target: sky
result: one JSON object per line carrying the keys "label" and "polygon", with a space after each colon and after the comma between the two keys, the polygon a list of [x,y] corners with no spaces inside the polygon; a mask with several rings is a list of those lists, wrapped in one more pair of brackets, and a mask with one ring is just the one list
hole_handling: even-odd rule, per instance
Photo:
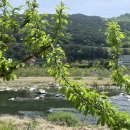
{"label": "sky", "polygon": [[[121,14],[130,13],[130,0],[62,0],[68,8],[70,9],[66,11],[70,14],[76,14],[78,13],[87,15],[92,16],[100,16],[106,18],[115,17],[121,15]],[[37,0],[37,1],[39,4],[39,13],[43,13],[44,12],[53,14],[55,11],[55,6],[59,4],[61,0]],[[25,1],[27,0],[10,0],[12,5],[15,6],[22,5],[20,4],[25,4]]]}

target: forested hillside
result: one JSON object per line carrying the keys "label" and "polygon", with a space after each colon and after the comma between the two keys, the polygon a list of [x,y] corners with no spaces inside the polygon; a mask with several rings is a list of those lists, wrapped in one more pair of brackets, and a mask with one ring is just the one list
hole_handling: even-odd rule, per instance
{"label": "forested hillside", "polygon": [[105,39],[104,35],[105,27],[105,20],[103,18],[96,16],[87,16],[80,14],[74,14],[76,15],[71,15],[70,17],[70,21],[72,21],[70,25],[69,26],[69,31],[72,35],[73,39],[73,43],[75,44],[79,44],[93,46],[105,46]]}
{"label": "forested hillside", "polygon": [[[105,35],[106,25],[107,21],[114,20],[118,21],[120,25],[122,30],[125,34],[127,37],[125,38],[123,48],[127,48],[128,49],[124,49],[124,54],[129,54],[128,46],[129,48],[130,46],[130,14],[120,15],[122,16],[110,19],[106,19],[96,16],[88,16],[81,14],[73,14],[75,15],[70,15],[69,18],[70,23],[66,32],[64,39],[61,39],[63,45],[62,45],[65,50],[67,57],[68,60],[73,60],[71,61],[80,60],[86,60],[101,59],[105,59],[109,58],[109,54],[107,50],[109,48],[107,44],[106,45]],[[17,39],[17,41],[16,46],[14,46],[10,45],[7,57],[8,57],[14,58],[19,60],[26,54],[22,40],[20,40],[20,36],[16,35]],[[47,19],[51,20],[51,15],[49,15]],[[21,20],[20,18],[21,16],[18,18]]]}
{"label": "forested hillside", "polygon": [[130,38],[129,40],[130,34],[130,14],[120,15],[122,16],[110,19],[106,19],[96,16],[88,16],[80,14],[76,14],[74,15],[70,15],[69,20],[70,18],[71,24],[70,23],[69,26],[68,30],[72,35],[73,40],[72,41],[73,44],[79,44],[91,46],[105,46],[103,47],[109,46],[106,43],[105,33],[107,21],[115,20],[120,23],[118,24],[120,25],[123,32],[128,36],[124,41],[124,43],[128,45],[130,42]]}
{"label": "forested hillside", "polygon": [[121,15],[119,17],[115,17],[112,19],[115,19],[117,21],[126,21],[124,22],[129,21],[130,23],[130,14],[128,13]]}

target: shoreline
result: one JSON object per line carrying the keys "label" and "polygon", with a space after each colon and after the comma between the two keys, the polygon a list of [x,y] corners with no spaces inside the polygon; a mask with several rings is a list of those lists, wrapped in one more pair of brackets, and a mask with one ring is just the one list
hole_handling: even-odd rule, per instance
{"label": "shoreline", "polygon": [[11,128],[9,127],[13,128],[12,130],[14,129],[21,130],[31,129],[36,130],[109,130],[108,128],[99,126],[88,126],[90,125],[86,126],[84,125],[73,127],[61,126],[54,124],[53,124],[48,121],[47,121],[43,118],[37,118],[33,119],[28,117],[25,117],[21,118],[17,116],[5,115],[1,115],[0,118],[0,129],[3,124],[4,128],[5,126]]}
{"label": "shoreline", "polygon": [[[28,89],[35,86],[38,89],[42,88],[43,89],[44,89],[50,85],[53,85],[50,87],[58,87],[56,82],[55,81],[52,77],[19,77],[19,78],[12,81],[6,81],[0,80],[0,91],[11,91],[26,90],[30,90]],[[35,126],[34,130],[107,130],[109,129],[105,127],[91,126],[80,126],[76,127],[58,126],[53,124],[47,121],[43,118],[36,118],[35,121],[36,126]],[[0,118],[0,123],[9,123],[10,126],[10,123],[17,128],[19,129],[17,130],[27,129],[29,125],[34,123],[34,119],[27,117],[22,117],[22,118],[18,116],[5,115],[1,115]],[[90,76],[91,77],[83,77],[79,80],[75,80],[75,81],[81,81],[88,85],[88,86],[98,83],[96,84],[103,85],[107,85],[111,83],[111,82],[110,78],[108,78],[98,79],[98,77],[94,77]],[[70,77],[70,79],[74,80],[74,79],[76,77]]]}
{"label": "shoreline", "polygon": [[[55,88],[59,86],[57,82],[55,82],[55,80],[51,77],[20,77],[16,79],[11,81],[2,81],[4,80],[0,79],[0,91],[7,90],[23,90],[28,89],[35,86],[35,87],[39,89],[40,88],[44,89],[50,86],[51,87],[55,87]],[[99,79],[99,77],[95,77],[89,76],[91,77],[81,77],[81,79],[79,80],[75,80],[75,77],[70,77],[70,79],[78,82],[80,81],[82,82],[89,86],[99,85],[100,86],[109,86],[113,84],[110,78],[103,78]]]}

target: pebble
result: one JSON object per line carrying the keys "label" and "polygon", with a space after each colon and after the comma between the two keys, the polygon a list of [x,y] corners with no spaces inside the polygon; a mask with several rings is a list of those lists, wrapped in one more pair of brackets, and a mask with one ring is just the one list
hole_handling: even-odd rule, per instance
{"label": "pebble", "polygon": [[14,101],[15,99],[15,98],[11,98],[7,100]]}

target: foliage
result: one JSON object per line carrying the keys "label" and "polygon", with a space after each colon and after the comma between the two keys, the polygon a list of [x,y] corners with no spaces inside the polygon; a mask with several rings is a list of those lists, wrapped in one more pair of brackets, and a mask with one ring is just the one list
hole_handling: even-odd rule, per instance
{"label": "foliage", "polygon": [[106,27],[105,26],[104,21],[101,17],[95,16],[87,16],[80,14],[74,14],[76,15],[71,15],[70,17],[70,21],[72,21],[72,24],[69,25],[69,31],[72,35],[72,43],[76,44],[92,46],[101,46],[105,45],[105,41],[104,32]]}
{"label": "foliage", "polygon": [[[128,121],[128,115],[120,112],[108,102],[102,98],[104,98],[104,95],[99,94],[95,91],[91,91],[86,85],[78,82],[76,82],[69,80],[69,76],[68,69],[69,65],[67,64],[62,64],[62,60],[65,59],[65,54],[59,44],[61,43],[60,41],[63,36],[64,38],[64,32],[68,23],[67,18],[69,17],[68,16],[64,11],[66,8],[64,4],[62,2],[56,9],[56,13],[53,15],[52,20],[52,24],[50,24],[49,25],[47,21],[42,21],[40,15],[39,17],[37,9],[38,5],[36,1],[37,0],[33,0],[31,1],[27,0],[26,5],[27,3],[27,8],[25,11],[24,15],[23,24],[19,25],[18,24],[19,30],[22,34],[22,38],[25,46],[26,46],[29,53],[21,62],[25,62],[30,59],[36,56],[40,56],[45,59],[47,60],[48,71],[53,78],[58,81],[61,85],[66,87],[65,94],[66,92],[66,98],[71,101],[74,105],[76,109],[85,114],[85,115],[90,114],[95,117],[98,117],[98,124],[105,125],[106,125],[112,129],[110,130],[119,130],[123,128],[129,129],[130,128],[130,124]],[[4,67],[5,69],[10,71],[3,71],[3,68],[1,68],[0,73],[1,77],[5,78],[6,79],[12,79],[11,75],[13,71],[17,68],[18,64],[12,64],[16,62],[9,62],[10,60],[9,59],[5,59],[4,50],[6,51],[6,46],[5,46],[3,51],[1,48],[1,56],[5,61]],[[8,43],[3,36],[1,40],[3,44],[10,43],[10,38],[13,39],[10,30],[14,30],[14,25],[13,27],[7,22],[12,19],[9,14],[9,19],[6,20],[8,28],[6,28],[7,30],[1,30],[1,34],[7,37]],[[46,28],[48,24],[48,26],[50,25],[50,33],[46,32]],[[117,37],[116,42],[117,44],[122,40],[115,35]],[[1,25],[4,21],[4,18],[6,18],[6,15],[3,15]],[[9,8],[5,8],[5,12],[9,12],[6,10]],[[114,35],[109,33],[108,33],[108,36]],[[119,30],[115,25],[115,27],[118,32]],[[6,3],[6,0],[1,1]],[[5,4],[9,7],[10,8],[9,4]],[[2,62],[0,65],[2,66]],[[3,4],[2,7],[4,6]],[[116,33],[119,34],[121,33]]]}
{"label": "foliage", "polygon": [[121,73],[122,69],[122,67],[119,67],[118,60],[121,53],[122,53],[122,48],[121,50],[122,44],[122,39],[124,39],[125,38],[123,33],[120,30],[120,26],[115,22],[112,22],[108,23],[108,29],[106,34],[107,36],[107,41],[108,43],[111,47],[112,59],[109,63],[110,66],[112,70],[112,78],[116,84],[116,85],[121,87],[121,86],[123,82],[123,73]]}
{"label": "foliage", "polygon": [[77,126],[80,122],[80,120],[75,116],[76,115],[71,112],[54,112],[56,113],[52,113],[48,115],[47,120],[52,122],[53,123],[57,124],[58,125],[65,125],[70,127],[71,126]]}
{"label": "foliage", "polygon": [[[18,25],[16,21],[15,22],[15,18],[17,14],[17,9],[15,9],[11,10],[11,8],[10,4],[7,0],[3,0],[0,4],[1,5],[0,7],[2,11],[3,9],[3,13],[1,14],[0,25],[0,31],[1,29],[0,34],[0,76],[3,77],[4,80],[8,80],[13,79],[16,77],[13,72],[13,71],[12,67],[13,68],[17,69],[16,68],[20,66],[11,60],[13,59],[6,59],[5,57],[5,53],[9,45],[9,43],[14,42],[15,42],[15,39],[12,34],[18,30]],[[13,15],[12,16],[12,17],[9,16]]]}
{"label": "foliage", "polygon": [[62,45],[62,46],[66,53],[67,59],[69,62],[73,62],[77,60],[81,61],[82,60],[87,60],[102,59],[108,59],[110,56],[108,52],[108,49],[100,47],[93,46],[93,47],[91,46],[76,44],[77,45],[73,44],[68,44],[66,45]]}
{"label": "foliage", "polygon": [[66,64],[64,65],[62,64],[61,59],[65,57],[64,53],[62,49],[58,47],[57,47],[53,49],[53,50],[47,57],[47,62],[49,67],[49,71],[50,75],[54,77],[58,82],[64,86],[67,86],[66,91],[66,98],[74,103],[75,108],[84,113],[85,115],[90,114],[94,116],[95,117],[99,116],[98,123],[99,124],[103,125],[107,124],[111,129],[118,130],[122,128],[130,128],[130,124],[127,122],[127,118],[128,118],[127,114],[118,112],[118,110],[109,103],[108,102],[103,100],[104,95],[100,95],[93,91],[90,91],[85,85],[81,83],[77,83],[69,80],[68,76],[69,76],[67,69],[68,66]]}
{"label": "foliage", "polygon": [[129,93],[130,91],[130,79],[129,81],[130,77],[129,76],[124,74],[123,72],[126,70],[124,66],[120,66],[118,63],[119,57],[121,55],[122,51],[122,40],[125,38],[123,33],[121,31],[120,26],[116,23],[118,22],[109,22],[108,25],[107,34],[106,32],[107,40],[108,44],[111,46],[111,50],[112,58],[110,62],[109,61],[109,65],[111,68],[112,74],[111,76],[115,84],[121,88],[125,88],[126,93]]}
{"label": "foliage", "polygon": [[125,14],[118,16],[120,17],[113,18],[113,20],[115,20],[119,22],[120,21],[130,21],[130,14],[129,13],[125,13]]}
{"label": "foliage", "polygon": [[[105,40],[104,33],[106,28],[105,24],[104,19],[96,16],[87,16],[79,14],[75,14],[77,15],[69,15],[68,18],[71,22],[72,23],[68,25],[68,29],[66,30],[66,34],[65,36],[60,38],[60,43],[64,43],[63,44],[62,46],[66,54],[66,57],[69,62],[77,60],[81,60],[88,59],[86,60],[103,59],[107,59],[111,56],[108,52],[109,45],[107,44]],[[26,33],[21,33],[21,31],[17,31],[21,34],[14,33],[13,35],[17,43],[15,47],[11,43],[8,48],[8,52],[6,55],[6,57],[14,58],[18,60],[22,59],[28,54],[26,50],[28,45],[26,47],[22,45],[24,41],[20,38],[26,35]],[[118,18],[117,19],[122,30],[125,34],[127,36],[123,41],[123,45],[122,45],[124,49],[123,54],[130,54],[130,52],[128,48],[130,45],[129,43],[130,39],[129,37],[130,33],[130,23],[126,20],[123,21]],[[38,16],[36,17],[41,21],[37,23],[40,24],[42,20],[44,27],[40,29],[48,34],[52,34],[52,30],[53,26],[52,25],[55,22],[52,22],[51,17],[52,19],[53,15],[44,15],[46,14]],[[29,22],[28,18],[26,16],[27,12],[22,15],[19,15],[16,17],[18,20],[17,24],[22,28],[27,21]],[[126,18],[129,19],[129,18],[126,14]],[[48,26],[50,22],[52,24]],[[31,26],[30,24],[28,27]]]}
{"label": "foliage", "polygon": [[[24,35],[23,40],[25,42],[25,46],[26,46],[29,52],[34,54],[36,55],[30,55],[30,57],[36,56],[37,55],[41,55],[36,53],[38,53],[42,52],[40,51],[50,47],[50,40],[51,40],[49,36],[48,37],[45,31],[45,29],[48,24],[48,23],[45,19],[43,22],[42,18],[47,16],[45,15],[40,16],[38,13],[37,9],[38,5],[36,1],[35,0],[31,2],[28,0],[27,0],[26,5],[27,3],[27,9],[26,9],[24,14],[23,15],[23,19],[24,17],[22,26],[23,28],[22,27],[23,37]],[[24,60],[26,60],[25,58]]]}

